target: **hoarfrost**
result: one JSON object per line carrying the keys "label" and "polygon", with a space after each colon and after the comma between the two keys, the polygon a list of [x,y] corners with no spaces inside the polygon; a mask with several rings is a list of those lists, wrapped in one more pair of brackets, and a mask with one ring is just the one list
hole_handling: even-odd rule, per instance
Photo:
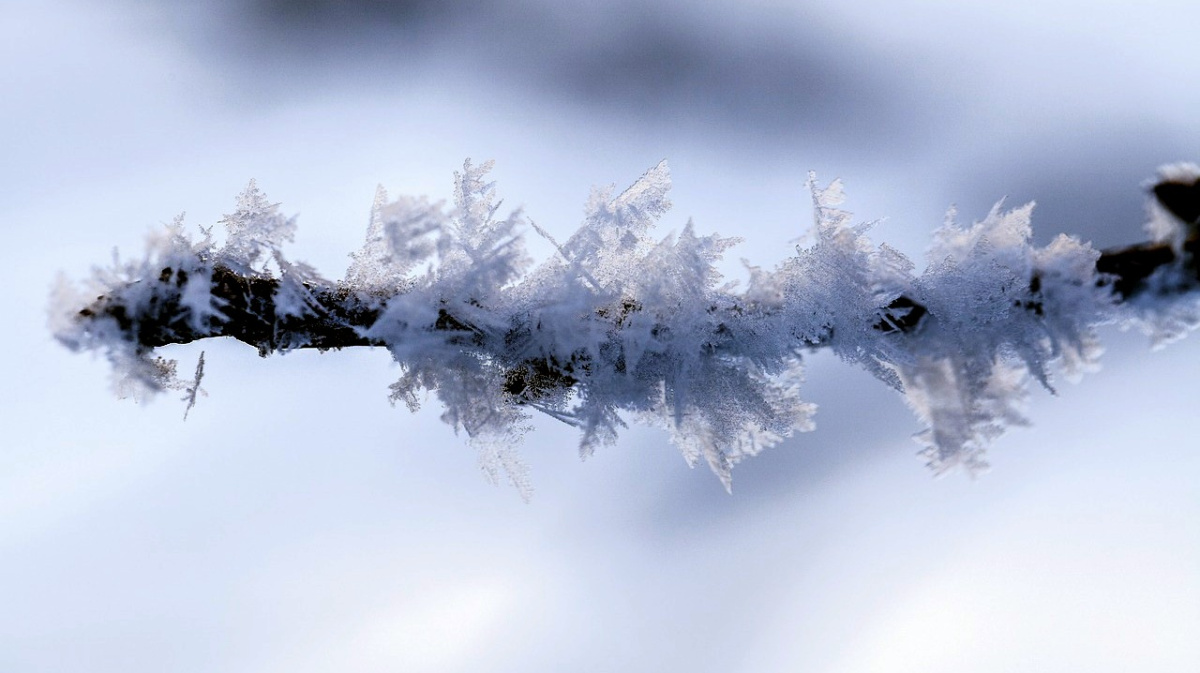
{"label": "hoarfrost", "polygon": [[186,406],[184,414],[184,420],[187,419],[188,414],[195,405],[198,395],[208,395],[200,386],[204,375],[204,354],[203,350],[200,354],[192,381],[183,386],[184,395],[181,399],[186,402]]}
{"label": "hoarfrost", "polygon": [[1189,236],[1195,236],[1200,214],[1195,212],[1195,194],[1200,188],[1200,165],[1192,163],[1178,163],[1159,167],[1156,190],[1168,190],[1160,196],[1178,202],[1175,209],[1168,207],[1161,198],[1148,199],[1146,231],[1154,241],[1168,243],[1174,253],[1174,263],[1159,267],[1145,282],[1152,290],[1130,300],[1123,309],[1125,320],[1122,326],[1136,328],[1150,337],[1153,348],[1157,350],[1181,338],[1200,325],[1200,298],[1187,291],[1194,281],[1184,271],[1184,264],[1190,256],[1184,245]]}
{"label": "hoarfrost", "polygon": [[379,185],[371,212],[365,243],[361,250],[351,254],[353,261],[347,272],[346,282],[371,294],[389,296],[410,288],[412,283],[408,277],[413,268],[432,257],[445,233],[447,218],[440,203],[430,203],[427,199],[402,197],[390,202],[386,190]]}
{"label": "hoarfrost", "polygon": [[[211,282],[206,260],[214,253],[213,240],[206,229],[200,241],[192,241],[183,229],[184,216],[180,215],[170,224],[148,237],[145,254],[141,260],[122,260],[114,249],[110,267],[95,267],[81,290],[60,277],[52,293],[50,323],[55,339],[74,351],[88,350],[104,354],[112,366],[111,388],[119,398],[131,398],[138,402],[147,401],[164,390],[183,390],[188,385],[176,376],[177,363],[154,355],[152,350],[137,343],[130,335],[137,333],[140,320],[156,320],[170,298],[177,299],[177,314],[166,322],[179,321],[195,328],[222,317],[221,302],[211,295]],[[88,306],[98,297],[104,297],[121,308],[121,312],[95,312]],[[89,320],[80,320],[81,311],[88,312]]]}
{"label": "hoarfrost", "polygon": [[[157,357],[137,340],[139,319],[155,319],[200,339],[233,309],[213,295],[214,274],[222,266],[270,287],[273,314],[264,316],[271,351],[308,345],[287,327],[319,318],[387,347],[402,370],[389,398],[414,410],[432,393],[443,407],[442,419],[473,444],[489,480],[507,479],[528,497],[529,477],[516,452],[534,410],[579,429],[581,458],[611,442],[630,418],[665,428],[689,465],[707,464],[728,490],[734,465],[796,432],[811,429],[815,406],[801,399],[802,355],[808,348],[827,348],[899,391],[928,428],[917,435],[925,461],[939,474],[955,467],[982,470],[986,445],[1010,426],[1021,425],[1031,379],[1051,390],[1055,375],[1073,378],[1094,367],[1100,352],[1094,329],[1107,321],[1142,325],[1162,341],[1200,324],[1200,305],[1193,299],[1166,301],[1189,281],[1167,266],[1146,282],[1163,291],[1119,305],[1095,270],[1099,252],[1066,235],[1041,248],[1031,243],[1032,204],[1009,210],[998,204],[980,221],[964,227],[951,211],[936,235],[922,273],[904,255],[867,237],[874,223],[854,223],[839,179],[823,187],[809,177],[813,217],[811,241],[771,269],[751,265],[745,288],[724,281],[716,265],[738,239],[699,234],[690,219],[678,233],[656,234],[654,228],[669,209],[670,171],[663,160],[618,195],[612,186],[593,190],[578,229],[560,244],[541,227],[530,225],[553,244],[559,255],[531,269],[520,236],[526,219],[519,208],[503,215],[488,163],[467,163],[455,175],[453,205],[375,192],[363,248],[354,254],[344,282],[333,284],[304,263],[286,260],[280,248],[295,235],[295,219],[282,216],[252,181],[223,222],[229,236],[218,250],[208,230],[194,243],[184,232],[181,217],[152,239],[145,258],[95,270],[82,293],[60,282],[51,319],[55,336],[70,348],[103,351],[118,373],[117,392],[140,397],[166,389],[183,390],[189,412],[201,390],[203,354],[192,382],[178,381],[174,363]],[[1187,226],[1175,212],[1159,208],[1148,213],[1156,240],[1173,242],[1180,265]],[[337,323],[325,305],[330,296],[342,297],[352,309],[374,318],[369,324]],[[1194,183],[1200,170],[1191,164],[1163,168],[1162,178]],[[121,311],[97,309],[94,297],[104,298]]]}
{"label": "hoarfrost", "polygon": [[279,269],[279,282],[274,296],[275,314],[277,318],[300,317],[315,315],[316,299],[311,288],[328,283],[309,265],[302,262],[291,262],[276,251],[273,256]]}
{"label": "hoarfrost", "polygon": [[1001,202],[982,220],[968,227],[958,225],[952,210],[936,235],[926,271],[912,281],[911,296],[929,311],[916,334],[896,341],[909,350],[908,356],[891,363],[903,383],[907,402],[930,428],[916,437],[926,448],[922,454],[937,473],[959,464],[974,472],[986,466],[982,449],[1007,426],[1025,424],[1021,411],[1027,394],[1026,377],[1031,377],[1052,391],[1050,365],[1055,362],[1063,363],[1070,377],[1095,366],[1099,352],[1094,326],[1111,320],[1112,301],[1107,289],[1098,286],[1094,268],[1099,253],[1079,240],[1062,235],[1044,249],[1032,246],[1030,220],[1033,204],[1005,211]]}
{"label": "hoarfrost", "polygon": [[[1123,327],[1137,329],[1150,338],[1152,350],[1159,350],[1184,337],[1190,332],[1200,327],[1200,297],[1188,295],[1160,297],[1138,297],[1126,303],[1122,310],[1124,318]],[[1173,288],[1175,283],[1172,278],[1176,273],[1168,270],[1161,273],[1156,272],[1148,281],[1149,285],[1169,288]]]}
{"label": "hoarfrost", "polygon": [[258,188],[255,181],[251,180],[245,190],[238,196],[236,210],[220,220],[227,233],[225,244],[218,253],[220,260],[234,270],[242,273],[265,272],[265,263],[279,252],[283,243],[293,241],[296,225],[295,217],[288,218],[279,213],[279,204],[271,204]]}
{"label": "hoarfrost", "polygon": [[[1187,215],[1180,213],[1172,213],[1159,199],[1150,199],[1147,203],[1147,221],[1144,229],[1153,241],[1170,243],[1177,255],[1182,253],[1184,242],[1188,234],[1188,225],[1193,225],[1197,223],[1184,221]],[[1155,184],[1182,187],[1189,185],[1195,185],[1200,178],[1200,165],[1188,162],[1165,165],[1159,168]]]}

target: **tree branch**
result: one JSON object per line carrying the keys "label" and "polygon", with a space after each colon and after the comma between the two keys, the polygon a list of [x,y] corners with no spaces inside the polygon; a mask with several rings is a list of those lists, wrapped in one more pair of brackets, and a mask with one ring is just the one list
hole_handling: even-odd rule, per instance
{"label": "tree branch", "polygon": [[[211,295],[221,307],[225,319],[212,319],[200,330],[188,323],[181,302],[182,288],[188,279],[186,271],[164,267],[156,280],[140,280],[157,284],[153,306],[133,317],[119,294],[98,297],[91,305],[79,311],[78,318],[84,322],[101,317],[111,317],[132,342],[146,349],[216,337],[231,337],[256,348],[262,356],[287,348],[312,348],[322,351],[365,346],[387,346],[384,341],[362,336],[380,316],[380,308],[390,297],[376,296],[367,301],[343,282],[330,285],[305,284],[314,299],[312,314],[277,319],[275,302],[281,280],[259,274],[240,274],[219,263],[212,265]],[[1151,190],[1161,205],[1188,225],[1188,236],[1182,243],[1182,257],[1169,242],[1136,244],[1102,251],[1094,266],[1102,284],[1110,287],[1116,301],[1128,300],[1146,293],[1182,293],[1200,288],[1200,183],[1187,184],[1160,182]],[[928,308],[904,294],[880,308],[881,318],[873,327],[883,333],[916,331],[928,313]],[[434,329],[461,333],[472,329],[442,308]],[[1147,282],[1156,272],[1174,266],[1178,271],[1171,286]],[[633,302],[626,304],[624,319],[641,308]],[[1032,295],[1038,295],[1038,277],[1030,279]],[[736,306],[725,310],[740,312],[745,309]],[[820,347],[821,342],[808,342],[809,347]],[[1033,302],[1027,308],[1036,312],[1038,306]]]}
{"label": "tree branch", "polygon": [[[456,180],[454,211],[423,200],[376,198],[366,244],[344,282],[325,281],[306,265],[287,261],[279,250],[295,227],[251,184],[225,222],[230,239],[218,250],[209,238],[193,244],[178,221],[144,261],[97,274],[98,296],[76,309],[55,336],[74,348],[104,349],[122,375],[152,392],[172,386],[173,364],[148,357],[156,347],[229,336],[267,354],[305,348],[387,347],[405,370],[391,397],[416,408],[420,389],[435,391],[447,410],[442,418],[492,448],[480,449],[491,474],[501,467],[517,484],[525,484],[510,450],[530,408],[581,429],[581,453],[615,438],[624,411],[667,426],[689,462],[705,459],[728,489],[731,465],[809,424],[813,407],[797,398],[800,352],[826,347],[902,392],[930,429],[919,436],[933,469],[984,467],[983,446],[1009,424],[1020,422],[1027,374],[1049,387],[1049,365],[1057,360],[1070,371],[1096,358],[1094,326],[1108,321],[1149,320],[1160,337],[1178,336],[1199,317],[1157,301],[1200,290],[1200,166],[1165,166],[1151,192],[1153,242],[1102,251],[1065,236],[1040,249],[1030,243],[1029,207],[992,214],[968,228],[948,221],[937,237],[935,263],[915,277],[909,261],[891,248],[871,244],[843,210],[840,181],[821,189],[811,179],[818,240],[770,272],[754,268],[744,293],[721,286],[714,264],[733,240],[695,234],[690,224],[678,236],[650,239],[649,229],[668,208],[669,175],[664,161],[616,197],[597,191],[580,230],[557,249],[561,258],[525,276],[517,211],[501,221],[487,169],[467,162]],[[441,264],[421,277],[410,269],[435,255]]]}

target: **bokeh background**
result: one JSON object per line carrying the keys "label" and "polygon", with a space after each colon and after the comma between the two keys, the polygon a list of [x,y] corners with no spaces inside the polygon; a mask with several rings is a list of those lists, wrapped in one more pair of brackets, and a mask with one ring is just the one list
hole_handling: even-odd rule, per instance
{"label": "bokeh background", "polygon": [[531,503],[480,478],[473,452],[439,420],[436,400],[418,414],[388,407],[386,386],[400,375],[382,350],[259,358],[248,346],[218,341],[167,349],[187,371],[205,349],[208,393],[185,421],[172,394],[142,407],[110,395],[106,362],[58,347],[44,327],[48,292],[59,271],[78,279],[118,249],[137,256],[145,235],[184,210],[194,226],[216,223],[251,177],[301,225],[290,255],[338,278],[361,242],[375,187],[447,199],[463,159],[495,159],[499,193],[560,238],[577,226],[591,185],[627,184],[664,157],[672,164],[675,209],[661,223],[664,233],[694,218],[699,231],[744,236],[726,269],[737,278],[739,256],[766,266],[784,259],[811,221],[805,174],[845,178],[853,212],[878,223],[872,235],[917,259],[951,203],[968,222],[1006,195],[1013,206],[1034,199],[1038,241],[1071,232],[1104,247],[1142,239],[1143,183],[1160,163],[1200,159],[1199,3],[1048,0],[1037,2],[699,0],[462,2],[361,0],[2,0],[0,15],[0,281],[5,289],[0,353],[0,671],[827,671],[832,672],[1195,671],[1200,655],[1200,440],[1196,439],[1200,345],[1193,337],[1152,353],[1144,336],[1106,329],[1104,368],[1054,395],[1034,393],[1030,427],[996,441],[989,475],[933,479],[914,457],[916,422],[895,393],[823,352],[808,358],[806,398],[820,405],[816,427],[738,467],[731,497],[706,470],[689,470],[661,432],[632,428],[617,445],[579,462],[571,430],[541,419],[523,449],[536,489]]}

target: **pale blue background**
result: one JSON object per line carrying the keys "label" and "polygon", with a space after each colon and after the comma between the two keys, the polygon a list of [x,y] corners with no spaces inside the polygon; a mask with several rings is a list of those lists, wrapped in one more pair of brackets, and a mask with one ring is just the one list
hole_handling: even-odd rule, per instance
{"label": "pale blue background", "polygon": [[143,407],[111,398],[104,360],[63,350],[45,329],[46,298],[56,272],[81,277],[113,248],[136,256],[146,233],[186,209],[190,224],[214,224],[250,178],[301,220],[292,255],[338,277],[360,243],[375,186],[447,199],[463,158],[495,159],[500,193],[561,238],[575,227],[592,184],[625,184],[667,157],[676,183],[664,233],[694,217],[699,231],[745,236],[727,268],[780,261],[810,221],[805,171],[846,178],[851,208],[863,219],[887,218],[872,235],[918,258],[950,202],[969,220],[1007,194],[1015,205],[1036,197],[1037,240],[1074,232],[1105,247],[1141,239],[1141,183],[1162,162],[1200,159],[1197,4],[1177,2],[780,2],[351,3],[329,14],[328,3],[6,0],[0,3],[0,281],[6,289],[0,357],[0,671],[827,671],[831,672],[1194,671],[1200,655],[1200,465],[1196,427],[1200,355],[1195,338],[1152,353],[1142,336],[1107,330],[1104,369],[1055,397],[1035,393],[1031,429],[1017,429],[994,444],[990,475],[933,480],[914,457],[916,423],[894,392],[822,353],[809,359],[807,399],[819,403],[818,427],[737,468],[732,497],[704,470],[689,471],[661,433],[637,428],[581,465],[570,430],[541,420],[523,448],[537,490],[530,505],[479,477],[473,453],[439,421],[436,402],[417,415],[387,406],[386,388],[399,374],[385,352],[299,353],[263,360],[242,344],[213,342],[169,350],[187,370],[207,350],[207,396],[182,423],[183,406],[169,396]]}

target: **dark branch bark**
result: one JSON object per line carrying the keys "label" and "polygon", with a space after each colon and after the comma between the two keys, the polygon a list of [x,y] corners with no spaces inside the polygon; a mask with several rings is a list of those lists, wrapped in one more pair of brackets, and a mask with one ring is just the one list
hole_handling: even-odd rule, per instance
{"label": "dark branch bark", "polygon": [[357,330],[369,327],[379,316],[379,307],[365,302],[348,289],[339,287],[309,287],[314,299],[313,316],[276,318],[275,299],[280,280],[268,277],[240,275],[219,263],[212,267],[211,293],[226,320],[208,320],[203,329],[197,330],[187,319],[187,312],[182,305],[182,289],[188,280],[186,272],[162,268],[149,309],[134,317],[115,297],[99,297],[93,305],[79,312],[83,320],[108,315],[140,346],[148,349],[171,344],[182,344],[210,337],[231,337],[255,347],[263,356],[284,348],[313,348],[324,350],[358,346],[376,346],[384,344],[362,337]]}

